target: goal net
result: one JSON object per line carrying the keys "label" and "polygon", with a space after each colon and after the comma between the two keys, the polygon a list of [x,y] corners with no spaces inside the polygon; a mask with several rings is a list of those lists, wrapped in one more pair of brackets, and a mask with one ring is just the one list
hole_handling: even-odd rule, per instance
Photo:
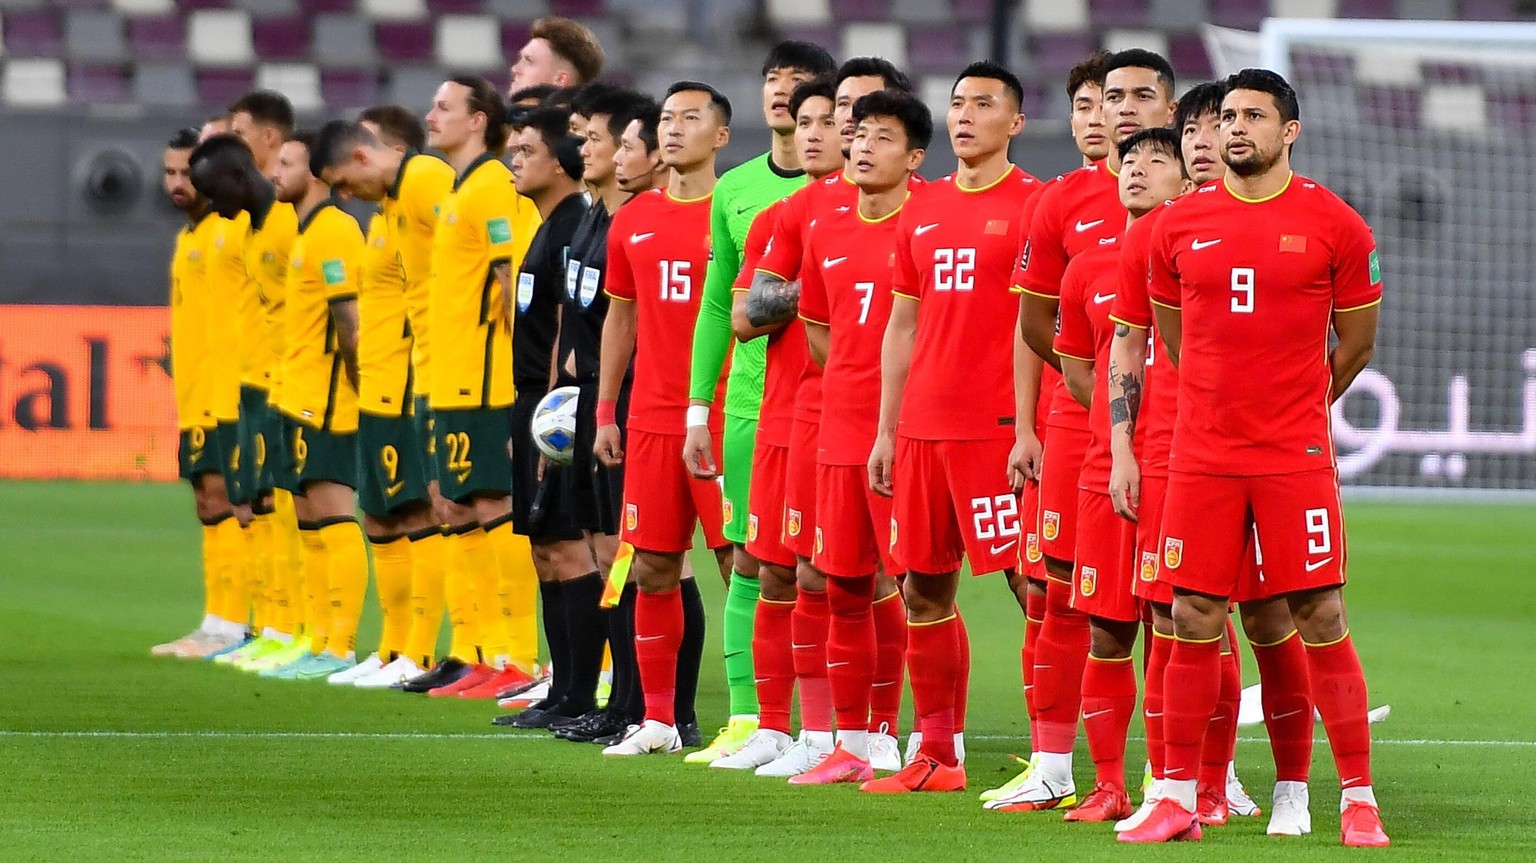
{"label": "goal net", "polygon": [[1299,93],[1303,130],[1294,154],[1297,170],[1326,184],[1353,205],[1372,226],[1380,252],[1385,290],[1377,352],[1368,368],[1334,408],[1334,429],[1344,483],[1402,496],[1423,490],[1491,497],[1536,495],[1536,165],[1536,25],[1390,21],[1318,21],[1270,19],[1257,37],[1213,30],[1206,38],[1221,73],[1256,64],[1285,74]]}

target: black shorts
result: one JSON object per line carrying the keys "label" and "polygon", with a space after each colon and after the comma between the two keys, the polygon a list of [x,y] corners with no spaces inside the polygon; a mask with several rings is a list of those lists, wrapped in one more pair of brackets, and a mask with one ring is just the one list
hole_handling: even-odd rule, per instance
{"label": "black shorts", "polygon": [[[624,466],[608,467],[601,464],[592,452],[595,443],[597,388],[595,383],[581,383],[572,464],[561,469],[562,489],[566,494],[578,525],[585,530],[595,534],[618,535],[623,505]],[[627,387],[621,394],[618,407],[618,419],[621,430],[625,427],[629,393]]]}
{"label": "black shorts", "polygon": [[539,402],[546,395],[542,392],[520,390],[512,409],[512,523],[515,532],[528,537],[534,542],[551,542],[583,539],[583,526],[578,522],[572,500],[561,475],[567,467],[547,463],[542,480],[538,472],[540,453],[532,438],[531,422]]}
{"label": "black shorts", "polygon": [[443,497],[456,503],[464,503],[477,494],[510,495],[512,483],[512,468],[508,445],[511,435],[511,412],[509,408],[435,409],[433,415],[436,477]]}
{"label": "black shorts", "polygon": [[408,414],[394,417],[379,416],[363,412],[359,414],[358,441],[360,468],[359,505],[363,512],[372,516],[386,516],[398,509],[428,501],[426,451],[418,438],[416,420]]}
{"label": "black shorts", "polygon": [[180,477],[195,483],[197,477],[203,474],[221,472],[221,463],[220,450],[216,436],[211,428],[194,427],[180,431],[178,441],[178,464]]}
{"label": "black shorts", "polygon": [[284,421],[287,449],[285,462],[279,478],[279,486],[295,494],[302,494],[308,485],[318,482],[333,482],[354,489],[358,488],[358,442],[356,433],[337,433],[320,429],[286,416]]}
{"label": "black shorts", "polygon": [[273,481],[269,437],[270,412],[267,392],[256,387],[241,386],[238,429],[240,452],[239,478],[242,491],[247,499],[253,502],[272,491]]}

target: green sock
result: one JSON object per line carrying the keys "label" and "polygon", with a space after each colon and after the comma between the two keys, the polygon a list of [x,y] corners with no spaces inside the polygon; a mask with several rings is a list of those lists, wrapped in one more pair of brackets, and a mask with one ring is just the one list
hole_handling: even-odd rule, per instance
{"label": "green sock", "polygon": [[760,592],[759,579],[733,571],[724,610],[722,633],[726,674],[731,716],[758,714],[758,704],[754,678],[752,643],[755,612]]}

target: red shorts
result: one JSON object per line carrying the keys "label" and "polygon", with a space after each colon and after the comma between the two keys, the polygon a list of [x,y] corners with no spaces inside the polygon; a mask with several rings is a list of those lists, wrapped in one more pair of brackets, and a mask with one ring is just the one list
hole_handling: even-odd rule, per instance
{"label": "red shorts", "polygon": [[1140,605],[1132,590],[1134,573],[1135,525],[1115,513],[1109,494],[1081,491],[1079,496],[1078,523],[1078,544],[1075,550],[1072,607],[1091,616],[1116,621],[1136,621],[1140,619]]}
{"label": "red shorts", "polygon": [[1168,482],[1167,476],[1143,476],[1141,482],[1141,495],[1136,534],[1135,556],[1136,576],[1133,586],[1133,593],[1142,600],[1163,605],[1171,605],[1173,598],[1171,585],[1157,577],[1162,538],[1162,525]]}
{"label": "red shorts", "polygon": [[[632,429],[628,433],[625,461],[624,507],[620,538],[640,550],[661,553],[687,552],[692,546],[696,525],[701,525],[708,548],[718,548],[728,545],[722,534],[723,516],[721,488],[715,480],[696,480],[688,472],[682,459],[685,434],[663,434]],[[715,457],[717,465],[721,457],[717,451]]]}
{"label": "red shorts", "polygon": [[1037,481],[1026,480],[1021,497],[1021,527],[1023,534],[1018,563],[1019,569],[1029,580],[1043,583],[1047,577],[1040,541],[1039,526],[1039,509],[1040,487]]}
{"label": "red shorts", "polygon": [[1076,541],[1079,482],[1085,453],[1091,437],[1089,431],[1055,427],[1047,430],[1042,468],[1039,521],[1042,553],[1059,561],[1073,561]]}
{"label": "red shorts", "polygon": [[1007,482],[1006,465],[1012,443],[1010,439],[946,441],[919,440],[897,435],[894,463],[893,529],[896,557],[911,571],[934,574],[957,571],[963,558],[968,558],[974,576],[1013,568],[1017,562],[1020,538],[1019,501]]}
{"label": "red shorts", "polygon": [[751,485],[749,491],[746,551],[758,560],[783,567],[793,567],[796,563],[795,553],[784,545],[785,498],[784,490],[789,451],[787,447],[765,443],[759,438],[754,450]]}
{"label": "red shorts", "polygon": [[[1346,551],[1337,473],[1332,467],[1293,474],[1230,477],[1171,472],[1163,521],[1162,566],[1158,577],[1167,580],[1173,587],[1219,597],[1259,599],[1344,584]],[[1249,553],[1255,536],[1257,547]]]}
{"label": "red shorts", "polygon": [[816,525],[816,480],[819,424],[796,418],[794,422],[785,472],[784,493],[784,545],[797,556],[809,560],[814,555],[814,529]]}
{"label": "red shorts", "polygon": [[818,465],[816,511],[821,516],[815,528],[813,565],[828,576],[855,577],[876,574],[878,566],[883,574],[894,576],[904,571],[892,553],[892,501],[877,494],[869,488],[867,467],[863,465]]}

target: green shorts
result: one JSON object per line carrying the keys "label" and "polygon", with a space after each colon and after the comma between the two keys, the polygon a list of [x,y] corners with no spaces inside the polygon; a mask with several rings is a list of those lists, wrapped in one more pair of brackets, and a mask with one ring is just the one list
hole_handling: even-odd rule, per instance
{"label": "green shorts", "polygon": [[178,444],[178,455],[179,477],[193,482],[201,474],[220,472],[221,460],[217,440],[212,429],[200,427],[180,430]]}
{"label": "green shorts", "polygon": [[510,495],[512,468],[508,445],[511,434],[511,408],[469,408],[465,409],[437,409],[433,413],[436,476],[443,498],[461,504],[477,493]]}
{"label": "green shorts", "polygon": [[358,436],[354,433],[336,433],[318,429],[285,416],[283,420],[287,450],[277,486],[296,494],[302,494],[307,485],[318,482],[334,482],[354,489],[358,488]]}
{"label": "green shorts", "polygon": [[225,481],[229,499],[234,504],[248,503],[250,499],[243,481],[243,475],[246,464],[245,453],[242,448],[239,421],[221,421],[213,431],[218,442],[220,459],[220,469]]}
{"label": "green shorts", "polygon": [[758,421],[754,419],[740,418],[726,414],[722,449],[724,537],[734,544],[743,545],[747,542],[748,499]]}
{"label": "green shorts", "polygon": [[415,395],[412,404],[412,419],[415,425],[417,443],[424,448],[427,480],[435,479],[435,435],[433,413],[427,395]]}
{"label": "green shorts", "polygon": [[241,484],[252,502],[269,493],[273,489],[272,477],[271,448],[269,441],[270,410],[266,391],[250,386],[242,386],[241,391],[239,431],[239,440],[242,456]]}
{"label": "green shorts", "polygon": [[385,516],[404,506],[428,500],[425,450],[418,439],[414,418],[409,415],[389,417],[360,413],[357,437],[360,466],[359,504],[363,512],[373,516]]}

